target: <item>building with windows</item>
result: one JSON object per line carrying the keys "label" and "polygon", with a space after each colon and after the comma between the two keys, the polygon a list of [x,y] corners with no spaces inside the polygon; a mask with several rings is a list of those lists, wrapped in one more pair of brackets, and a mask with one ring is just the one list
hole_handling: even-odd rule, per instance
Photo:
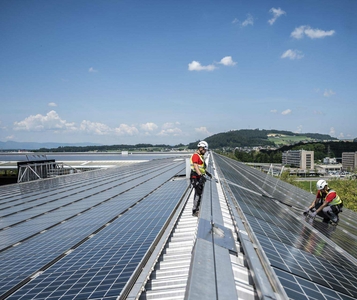
{"label": "building with windows", "polygon": [[336,158],[325,157],[323,160],[323,164],[328,165],[333,164],[337,164],[337,162]]}
{"label": "building with windows", "polygon": [[352,171],[357,169],[357,151],[355,152],[343,152],[342,155],[342,166],[343,170],[345,170]]}
{"label": "building with windows", "polygon": [[290,150],[282,153],[282,164],[284,165],[288,165],[305,170],[310,170],[314,169],[314,151],[296,150]]}

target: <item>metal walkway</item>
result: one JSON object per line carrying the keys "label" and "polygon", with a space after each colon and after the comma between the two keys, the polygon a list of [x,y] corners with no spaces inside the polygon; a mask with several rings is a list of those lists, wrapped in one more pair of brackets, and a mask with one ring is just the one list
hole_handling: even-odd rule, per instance
{"label": "metal walkway", "polygon": [[[239,242],[228,205],[219,181],[212,180],[206,184],[201,206],[201,212],[198,218],[192,216],[192,209],[194,192],[192,192],[164,249],[157,263],[143,292],[140,297],[141,300],[148,299],[165,299],[169,300],[188,299],[195,299],[198,292],[201,299],[205,298],[204,293],[208,294],[210,299],[214,299],[215,295],[220,299],[259,299],[245,258],[242,252],[243,250]],[[204,228],[207,223],[205,219],[211,211],[210,190],[214,190],[213,198],[215,203],[215,217],[227,231],[229,237],[232,238],[229,242],[234,252],[213,243],[207,246],[208,251],[202,254],[204,260],[209,257],[215,259],[218,264],[212,263],[213,268],[206,269],[207,266],[211,267],[210,263],[204,263],[205,266],[202,275],[200,262],[194,260],[192,254],[200,257],[202,253],[196,253],[195,247],[199,247],[200,242],[200,236],[197,236],[200,225]],[[220,270],[222,276],[221,283],[214,279],[219,265],[224,259],[228,269]],[[197,280],[196,277],[200,278],[210,273],[211,281]],[[228,295],[226,292],[228,280],[230,281],[233,288]],[[210,290],[208,287],[213,287],[220,290],[209,296]],[[217,251],[217,247],[222,248]]]}

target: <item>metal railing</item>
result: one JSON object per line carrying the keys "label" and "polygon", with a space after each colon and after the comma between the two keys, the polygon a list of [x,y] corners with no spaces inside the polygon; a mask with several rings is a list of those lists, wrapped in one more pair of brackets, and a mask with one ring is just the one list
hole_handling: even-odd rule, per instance
{"label": "metal railing", "polygon": [[18,171],[18,178],[17,182],[19,183],[48,178],[77,173],[82,172],[70,166],[61,163],[53,162],[42,162],[40,163],[32,163],[24,165],[20,165]]}

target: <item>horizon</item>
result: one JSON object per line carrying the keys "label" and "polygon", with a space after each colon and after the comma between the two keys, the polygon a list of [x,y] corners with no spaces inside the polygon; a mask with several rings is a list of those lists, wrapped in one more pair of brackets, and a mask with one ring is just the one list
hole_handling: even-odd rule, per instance
{"label": "horizon", "polygon": [[[55,144],[54,148],[48,148],[51,149],[55,149],[61,147],[93,147],[97,146],[99,147],[108,146],[112,147],[113,146],[136,146],[141,144],[150,145],[154,147],[163,146],[173,147],[182,145],[187,146],[192,143],[196,143],[198,141],[192,141],[186,144],[182,143],[170,144],[158,144],[147,142],[149,143],[143,143],[141,142],[133,144],[104,144],[88,142],[73,143],[71,142],[31,142],[5,141],[7,142],[0,141],[0,143],[30,144],[35,144],[35,145],[39,144],[43,147],[47,144]],[[353,142],[354,139],[340,139],[329,136],[332,138],[330,141],[346,142]],[[304,136],[305,135],[315,134],[319,133],[296,133],[287,131],[295,136],[295,134]],[[1,150],[20,150],[25,148],[7,148],[5,149],[0,149]],[[241,129],[236,131],[245,130],[264,130],[268,131],[270,130],[256,128],[258,129]],[[40,148],[30,148],[26,150],[39,150]],[[270,129],[273,131],[286,131],[284,130]],[[216,134],[224,134],[229,132],[222,132]],[[275,146],[280,147],[285,146],[278,144]],[[293,143],[299,143],[303,141],[301,141]],[[206,138],[209,139],[211,136]],[[323,139],[319,141],[324,141]],[[313,142],[313,138],[311,142]]]}
{"label": "horizon", "polygon": [[176,2],[149,1],[62,1],[31,0],[27,1],[3,1],[0,5],[0,38],[3,45],[0,49],[3,65],[0,71],[1,86],[0,141],[49,143],[144,144],[164,144],[169,145],[186,144],[238,128],[279,128],[296,133],[311,132],[328,135],[343,140],[352,140],[357,137],[356,102],[357,87],[354,81],[357,64],[353,49],[357,48],[357,20],[353,14],[357,9],[357,2],[321,1],[303,0],[295,3],[265,0],[243,3],[230,0],[223,4],[217,1],[209,3],[201,0]]}

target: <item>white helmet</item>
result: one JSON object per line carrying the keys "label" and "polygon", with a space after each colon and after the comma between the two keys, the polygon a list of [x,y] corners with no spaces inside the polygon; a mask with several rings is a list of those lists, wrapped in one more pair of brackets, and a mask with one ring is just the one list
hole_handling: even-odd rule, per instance
{"label": "white helmet", "polygon": [[326,181],[321,179],[321,180],[318,181],[316,185],[318,191],[319,190],[323,190],[326,185],[328,185]]}
{"label": "white helmet", "polygon": [[197,146],[197,148],[201,148],[201,147],[205,149],[206,150],[208,150],[208,143],[205,141],[200,141]]}

